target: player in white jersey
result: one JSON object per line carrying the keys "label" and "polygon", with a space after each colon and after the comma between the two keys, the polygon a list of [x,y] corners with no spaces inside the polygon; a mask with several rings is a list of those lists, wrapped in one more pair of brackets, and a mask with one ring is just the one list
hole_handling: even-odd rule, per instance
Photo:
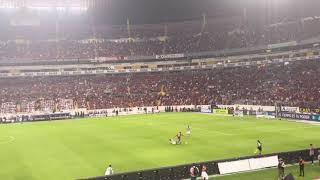
{"label": "player in white jersey", "polygon": [[169,139],[169,143],[173,145],[176,145],[178,143],[173,139]]}
{"label": "player in white jersey", "polygon": [[112,168],[111,163],[108,168],[107,168],[105,172],[105,176],[108,176],[113,174],[114,172]]}
{"label": "player in white jersey", "polygon": [[188,126],[186,130],[186,135],[190,136],[191,134],[191,129],[189,125]]}

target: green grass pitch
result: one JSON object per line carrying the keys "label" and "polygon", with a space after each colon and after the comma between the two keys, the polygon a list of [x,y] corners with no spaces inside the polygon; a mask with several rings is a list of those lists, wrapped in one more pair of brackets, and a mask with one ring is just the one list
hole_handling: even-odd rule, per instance
{"label": "green grass pitch", "polygon": [[[0,179],[13,180],[21,179],[26,180],[55,179],[71,179],[92,176],[102,176],[108,164],[112,164],[116,173],[196,162],[252,155],[256,146],[256,140],[260,139],[264,145],[264,153],[294,150],[307,148],[310,142],[320,146],[320,126],[284,121],[260,119],[253,117],[243,117],[245,118],[192,113],[165,113],[150,115],[138,115],[117,117],[45,122],[0,125]],[[185,132],[187,125],[191,125],[192,131],[191,137],[185,137],[184,141],[188,144],[176,145],[170,145],[167,141],[180,131]]]}

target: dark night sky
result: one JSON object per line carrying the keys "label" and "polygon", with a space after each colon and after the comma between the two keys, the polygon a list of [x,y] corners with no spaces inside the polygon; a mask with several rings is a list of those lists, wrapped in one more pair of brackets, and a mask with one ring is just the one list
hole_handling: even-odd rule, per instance
{"label": "dark night sky", "polygon": [[[156,23],[177,20],[199,18],[203,12],[207,13],[207,14],[216,16],[228,12],[229,14],[233,13],[240,13],[241,9],[235,6],[228,6],[227,3],[223,3],[223,1],[211,0],[116,0],[102,0],[104,4],[108,5],[104,7],[100,5],[99,11],[95,10],[95,15],[99,14],[100,19],[103,19],[103,21],[108,21],[112,23],[126,23],[126,18],[129,17],[133,22],[138,24],[145,23]],[[105,2],[109,1],[109,3]]]}
{"label": "dark night sky", "polygon": [[285,13],[289,14],[293,14],[297,16],[320,15],[318,9],[320,6],[320,0],[94,0],[96,3],[96,7],[93,12],[94,16],[97,17],[98,21],[110,24],[125,24],[128,16],[134,24],[153,23],[157,23],[193,19],[200,18],[202,13],[205,13],[209,16],[221,16],[240,15],[243,13],[243,9],[246,8],[248,15],[255,16],[264,14],[269,16],[273,16],[276,14],[281,14]]}

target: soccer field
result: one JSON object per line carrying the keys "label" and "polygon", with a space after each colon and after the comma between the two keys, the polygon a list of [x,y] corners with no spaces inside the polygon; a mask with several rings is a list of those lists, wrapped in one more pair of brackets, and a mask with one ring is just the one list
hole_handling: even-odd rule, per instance
{"label": "soccer field", "polygon": [[[256,140],[260,139],[264,145],[264,153],[295,150],[307,148],[310,142],[320,146],[320,126],[284,121],[260,119],[253,117],[244,117],[244,118],[193,113],[162,113],[164,114],[126,116],[109,118],[101,118],[74,120],[0,125],[0,179],[10,180],[15,179],[53,179],[71,179],[92,176],[102,176],[107,166],[111,162],[116,173],[128,171],[145,169],[189,163],[243,156],[253,154],[256,146]],[[191,137],[184,137],[184,145],[170,145],[167,141],[180,131],[185,132],[187,125],[191,125],[192,131]]]}

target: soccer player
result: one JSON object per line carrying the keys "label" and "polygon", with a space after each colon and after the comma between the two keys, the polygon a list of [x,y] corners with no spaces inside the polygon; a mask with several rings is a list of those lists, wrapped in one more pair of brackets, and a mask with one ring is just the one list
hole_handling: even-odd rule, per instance
{"label": "soccer player", "polygon": [[177,139],[177,144],[181,144],[182,142],[182,138],[183,134],[180,132],[176,135]]}
{"label": "soccer player", "polygon": [[169,139],[169,143],[175,145],[178,143],[173,139]]}
{"label": "soccer player", "polygon": [[257,139],[257,150],[259,151],[259,155],[262,155],[262,144],[259,139],[258,141]]}
{"label": "soccer player", "polygon": [[191,134],[191,129],[189,125],[188,126],[186,130],[186,133],[189,137]]}

